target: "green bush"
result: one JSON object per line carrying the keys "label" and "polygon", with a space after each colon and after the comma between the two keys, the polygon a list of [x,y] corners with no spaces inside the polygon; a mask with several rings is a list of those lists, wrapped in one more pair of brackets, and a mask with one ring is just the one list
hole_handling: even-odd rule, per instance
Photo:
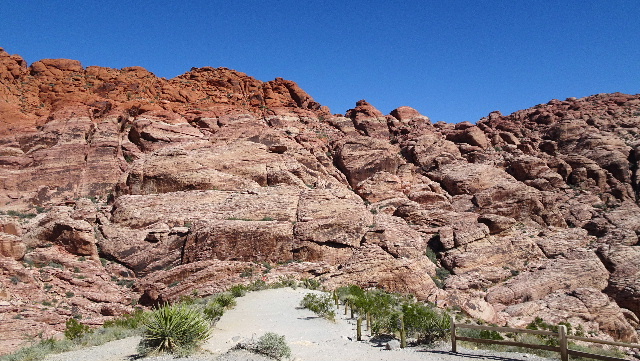
{"label": "green bush", "polygon": [[294,278],[290,276],[288,277],[280,276],[278,282],[277,282],[271,285],[271,288],[280,288],[289,287],[295,290],[298,286],[298,281]]}
{"label": "green bush", "polygon": [[312,290],[317,290],[321,288],[321,284],[318,280],[314,279],[304,278],[301,281],[303,287]]}
{"label": "green bush", "polygon": [[235,348],[240,349],[245,349],[255,353],[261,354],[274,359],[280,360],[291,357],[291,350],[286,342],[285,337],[271,332],[267,332],[256,341],[238,344]]}
{"label": "green bush", "polygon": [[205,316],[209,322],[213,323],[217,322],[224,313],[225,312],[225,308],[219,304],[215,302],[212,302],[205,306],[206,307],[202,310]]}
{"label": "green bush", "polygon": [[46,339],[8,355],[0,356],[0,361],[31,361],[42,360],[49,354],[71,351],[83,347],[88,347],[100,345],[112,341],[141,334],[138,326],[145,313],[140,310],[131,315],[105,322],[104,327],[89,331],[88,326],[80,324],[76,319],[72,318],[68,321],[65,333],[66,339],[58,340],[50,339]]}
{"label": "green bush", "polygon": [[248,288],[248,290],[252,291],[256,291],[265,290],[269,288],[265,281],[263,280],[255,280]]}
{"label": "green bush", "polygon": [[131,314],[126,314],[118,318],[113,319],[105,321],[103,325],[104,328],[117,327],[128,329],[137,329],[142,327],[144,321],[147,314],[142,309],[138,309]]}
{"label": "green bush", "polygon": [[438,265],[437,254],[429,247],[427,247],[425,251],[425,254],[428,258],[433,264]]}
{"label": "green bush", "polygon": [[84,325],[73,318],[69,318],[66,322],[66,325],[64,333],[66,339],[71,340],[78,339],[82,337],[86,334],[92,332],[88,325]]}
{"label": "green bush", "polygon": [[236,298],[245,296],[247,292],[247,287],[239,284],[240,285],[235,285],[230,288],[229,291],[235,298],[236,296]]}
{"label": "green bush", "polygon": [[495,331],[485,330],[481,330],[479,333],[479,338],[493,340],[504,340],[504,338],[499,332]]}
{"label": "green bush", "polygon": [[0,360],[5,361],[36,361],[43,360],[48,354],[69,351],[73,349],[76,346],[74,342],[69,340],[63,340],[57,341],[53,339],[47,339],[35,344],[21,349],[11,354],[0,356]]}
{"label": "green bush", "polygon": [[354,311],[360,320],[371,321],[372,335],[405,335],[416,339],[418,343],[429,343],[446,338],[450,327],[450,318],[447,313],[427,304],[417,302],[414,296],[408,295],[393,294],[380,289],[364,290],[355,284],[335,289],[335,297]]}
{"label": "green bush", "polygon": [[449,334],[448,330],[450,327],[450,317],[445,313],[420,303],[405,303],[402,307],[402,311],[405,327],[408,334],[413,336],[421,343],[425,343],[429,344],[435,341],[445,339]]}
{"label": "green bush", "polygon": [[291,352],[290,348],[287,344],[284,336],[279,335],[271,332],[268,332],[258,339],[256,346],[256,351],[261,354],[280,360],[284,358],[288,358],[291,356]]}
{"label": "green bush", "polygon": [[327,294],[321,294],[309,293],[305,295],[301,301],[300,306],[304,308],[308,309],[315,313],[321,317],[331,320],[335,320],[335,316],[334,305],[333,299]]}
{"label": "green bush", "polygon": [[450,271],[443,267],[439,267],[437,268],[436,269],[436,276],[432,278],[434,282],[438,288],[444,288],[445,280],[451,275]]}
{"label": "green bush", "polygon": [[6,214],[10,216],[17,217],[21,219],[28,219],[36,217],[36,214],[32,213],[25,213],[13,210],[8,210],[10,211],[6,211]]}
{"label": "green bush", "polygon": [[182,305],[176,305],[172,306],[165,306],[151,313],[144,323],[145,330],[137,350],[143,355],[154,353],[160,353],[164,352],[185,355],[194,351],[205,341],[210,337],[211,332],[209,323],[203,315],[195,309]]}
{"label": "green bush", "polygon": [[231,293],[226,293],[226,292],[218,295],[214,298],[213,302],[217,303],[218,304],[222,307],[226,309],[228,309],[232,308],[236,305],[236,301],[234,297]]}

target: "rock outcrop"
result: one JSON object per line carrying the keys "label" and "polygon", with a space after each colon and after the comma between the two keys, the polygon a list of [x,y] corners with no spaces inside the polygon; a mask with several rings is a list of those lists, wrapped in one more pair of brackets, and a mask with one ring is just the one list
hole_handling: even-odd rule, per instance
{"label": "rock outcrop", "polygon": [[318,278],[329,288],[351,283],[408,293],[443,306],[457,306],[470,315],[490,322],[524,327],[537,316],[551,323],[569,322],[601,336],[636,342],[640,305],[639,218],[640,96],[615,93],[553,101],[507,115],[493,112],[476,123],[435,124],[414,109],[403,106],[385,115],[363,99],[344,115],[333,115],[293,82],[279,78],[266,83],[227,68],[195,68],[173,79],[162,79],[140,67],[118,69],[86,67],[74,60],[45,59],[29,65],[20,57],[0,50],[0,269],[0,352],[12,350],[41,331],[44,338],[62,330],[67,318],[76,316],[93,325],[130,311],[134,305],[150,306],[196,292],[203,296],[258,279],[277,281],[279,277]]}

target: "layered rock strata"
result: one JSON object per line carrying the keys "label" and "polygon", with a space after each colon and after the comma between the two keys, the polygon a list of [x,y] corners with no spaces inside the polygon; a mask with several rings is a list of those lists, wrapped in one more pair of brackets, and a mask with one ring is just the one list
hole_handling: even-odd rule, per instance
{"label": "layered rock strata", "polygon": [[197,68],[168,81],[138,67],[115,69],[83,66],[74,60],[46,59],[28,65],[21,57],[0,52],[0,227],[0,351],[10,351],[34,337],[48,337],[62,330],[67,317],[77,317],[94,326],[129,311],[195,294],[206,295],[259,279],[276,282],[280,277],[318,278],[329,288],[351,283],[412,294],[445,307],[457,306],[470,315],[488,322],[524,327],[537,316],[554,323],[567,321],[599,336],[637,342],[640,289],[638,251],[640,228],[638,193],[640,149],[640,95],[602,94],[580,99],[555,100],[505,116],[496,111],[476,123],[436,124],[410,107],[401,107],[385,115],[363,99],[344,115],[333,115],[293,82],[278,78],[266,83],[227,68]]}

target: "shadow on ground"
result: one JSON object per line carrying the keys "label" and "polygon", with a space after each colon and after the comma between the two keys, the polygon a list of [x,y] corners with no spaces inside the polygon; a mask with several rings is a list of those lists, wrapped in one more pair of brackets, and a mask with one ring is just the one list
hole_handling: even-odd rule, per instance
{"label": "shadow on ground", "polygon": [[416,352],[447,355],[457,356],[472,359],[483,359],[499,361],[522,361],[522,358],[514,358],[497,356],[493,355],[475,354],[466,353],[462,352],[458,352],[435,350],[417,350]]}

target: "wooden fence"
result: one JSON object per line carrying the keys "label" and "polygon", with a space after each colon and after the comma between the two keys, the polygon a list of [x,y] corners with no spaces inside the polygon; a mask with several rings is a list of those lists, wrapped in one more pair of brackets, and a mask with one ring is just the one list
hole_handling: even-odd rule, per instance
{"label": "wooden fence", "polygon": [[[596,339],[567,335],[567,331],[566,326],[562,325],[558,326],[558,332],[512,328],[506,327],[494,327],[478,325],[460,324],[451,319],[451,332],[452,352],[457,352],[457,341],[466,341],[478,343],[494,344],[546,350],[560,353],[560,357],[562,361],[568,361],[569,355],[573,356],[596,359],[606,361],[627,361],[625,359],[583,352],[569,349],[568,344],[568,340],[575,340],[594,343],[633,348],[640,348],[640,344],[635,344],[607,341]],[[515,341],[482,339],[460,336],[456,335],[456,330],[461,328],[501,332],[518,333],[524,333],[556,337],[558,341],[558,346],[541,345],[524,343]]]}

